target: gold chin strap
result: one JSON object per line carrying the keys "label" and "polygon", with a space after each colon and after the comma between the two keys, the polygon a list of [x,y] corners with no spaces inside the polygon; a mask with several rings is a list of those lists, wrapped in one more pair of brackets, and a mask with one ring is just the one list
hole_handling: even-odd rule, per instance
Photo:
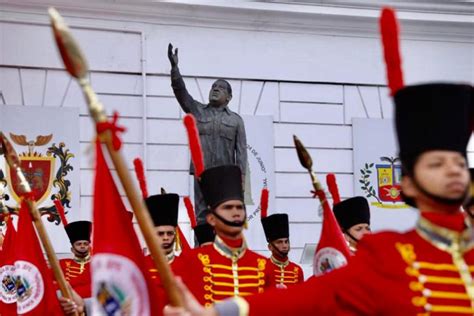
{"label": "gold chin strap", "polygon": [[248,229],[248,221],[246,218],[243,226],[244,229]]}
{"label": "gold chin strap", "polygon": [[175,228],[175,251],[178,251],[182,249],[181,241],[179,233],[177,228]]}

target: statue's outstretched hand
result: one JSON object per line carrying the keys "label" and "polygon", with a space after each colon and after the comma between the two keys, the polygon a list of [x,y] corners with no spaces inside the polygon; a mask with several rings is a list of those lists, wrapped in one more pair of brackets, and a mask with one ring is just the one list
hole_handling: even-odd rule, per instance
{"label": "statue's outstretched hand", "polygon": [[173,46],[170,42],[169,44],[168,47],[168,56],[171,66],[174,67],[178,65],[178,48],[175,48],[174,53],[173,52]]}

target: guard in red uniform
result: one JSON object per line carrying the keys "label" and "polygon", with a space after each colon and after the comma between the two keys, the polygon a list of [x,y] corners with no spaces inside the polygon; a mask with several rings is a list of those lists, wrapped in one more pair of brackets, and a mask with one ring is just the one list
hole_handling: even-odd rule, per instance
{"label": "guard in red uniform", "polygon": [[371,233],[370,224],[370,208],[367,199],[361,196],[350,198],[335,204],[333,207],[334,214],[339,224],[352,254],[354,254],[357,249],[357,245],[363,236]]}
{"label": "guard in red uniform", "polygon": [[72,288],[83,298],[90,298],[92,294],[91,291],[91,284],[90,263],[91,259],[90,252],[91,245],[90,244],[91,229],[92,225],[90,221],[77,221],[68,224],[64,227],[68,236],[72,247],[70,248],[75,258],[69,259],[60,259],[60,265],[66,279],[71,285]]}
{"label": "guard in red uniform", "polygon": [[216,234],[215,241],[210,245],[190,250],[179,258],[181,277],[201,304],[208,306],[229,297],[240,296],[246,297],[250,295],[263,292],[268,285],[268,280],[265,273],[267,261],[264,257],[248,249],[242,233],[246,218],[245,206],[243,202],[242,177],[240,167],[227,165],[208,169],[201,174],[199,181],[204,198],[209,208],[206,221],[215,229]]}
{"label": "guard in red uniform", "polygon": [[[474,235],[470,222],[461,210],[461,206],[468,193],[469,183],[469,173],[466,160],[466,147],[472,133],[472,121],[474,110],[474,88],[468,85],[442,83],[403,87],[403,84],[390,84],[395,98],[395,119],[401,160],[404,174],[401,185],[406,202],[420,209],[420,217],[414,229],[405,233],[385,232],[365,236],[359,243],[357,253],[350,260],[347,266],[284,291],[270,291],[261,295],[244,298],[235,298],[216,305],[211,309],[205,309],[192,303],[192,298],[181,283],[181,288],[187,299],[187,308],[194,315],[406,315],[474,315],[474,310]],[[393,18],[393,12],[387,9],[384,13],[386,18]]]}
{"label": "guard in red uniform", "polygon": [[[179,203],[179,195],[175,194],[159,194],[150,196],[145,199],[146,204],[155,227],[155,231],[158,237],[157,239],[159,245],[163,250],[172,269],[174,269],[174,265],[176,256],[175,252],[175,248],[177,232]],[[147,257],[149,265],[149,271],[152,279],[156,279],[158,285],[160,284],[158,271],[157,271],[154,266],[153,260],[149,254]]]}
{"label": "guard in red uniform", "polygon": [[262,218],[261,221],[268,244],[268,248],[272,254],[267,263],[269,266],[269,271],[271,272],[270,283],[272,287],[285,288],[304,281],[303,271],[301,267],[289,260],[288,255],[290,250],[289,229],[289,222],[287,214],[281,213],[283,214],[275,214]]}

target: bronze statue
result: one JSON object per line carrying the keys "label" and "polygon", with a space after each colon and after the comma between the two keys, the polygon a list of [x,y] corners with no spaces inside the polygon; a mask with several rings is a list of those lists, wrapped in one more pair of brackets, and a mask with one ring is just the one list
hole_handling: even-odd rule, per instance
{"label": "bronze statue", "polygon": [[[186,89],[184,81],[179,71],[178,64],[178,49],[173,50],[171,42],[168,47],[168,57],[171,64],[171,84],[176,98],[184,112],[193,114],[197,121],[203,153],[205,169],[222,165],[234,164],[240,166],[244,179],[245,175],[247,162],[247,151],[246,135],[243,120],[239,115],[228,108],[228,104],[232,98],[232,89],[230,84],[225,80],[219,79],[214,82],[209,93],[209,104],[203,104],[193,99]],[[201,193],[196,179],[194,183],[196,217],[198,224],[206,223],[205,216],[206,206]],[[194,174],[192,163],[190,169],[190,174]]]}

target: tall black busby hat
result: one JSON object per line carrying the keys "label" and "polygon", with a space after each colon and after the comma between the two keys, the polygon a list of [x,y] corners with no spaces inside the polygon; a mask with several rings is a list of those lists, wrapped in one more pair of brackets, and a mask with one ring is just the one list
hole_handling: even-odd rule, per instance
{"label": "tall black busby hat", "polygon": [[209,208],[212,209],[216,208],[221,203],[231,200],[239,200],[243,202],[244,200],[242,184],[242,176],[240,168],[235,165],[224,165],[221,166],[205,169],[200,176],[199,184],[205,201]]}
{"label": "tall black busby hat", "polygon": [[179,194],[159,194],[157,195],[153,195],[146,198],[145,201],[155,226],[161,226],[168,225],[176,227],[178,223],[179,198]]}
{"label": "tall black busby hat", "polygon": [[289,238],[289,224],[288,215],[284,213],[279,214],[273,214],[269,216],[262,218],[261,219],[262,224],[267,241],[270,242],[282,238]]}
{"label": "tall black busby hat", "polygon": [[69,238],[71,244],[75,244],[73,243],[80,240],[85,240],[90,242],[91,238],[90,239],[91,235],[92,223],[89,221],[75,221],[77,222],[72,222],[66,225],[65,228],[67,234]]}
{"label": "tall black busby hat", "polygon": [[360,196],[347,199],[333,206],[333,211],[338,222],[343,231],[350,229],[353,226],[358,224],[365,223],[370,225],[370,208],[367,199]]}
{"label": "tall black busby hat", "polygon": [[210,224],[206,223],[195,226],[193,229],[199,245],[201,245],[208,242],[214,242],[215,237],[215,233],[214,229]]}
{"label": "tall black busby hat", "polygon": [[466,148],[472,132],[471,126],[474,102],[473,87],[466,85],[439,83],[407,86],[397,91],[395,95],[395,115],[400,157],[406,172],[411,173],[418,156],[426,151],[435,150],[446,150],[458,152],[466,156]]}

